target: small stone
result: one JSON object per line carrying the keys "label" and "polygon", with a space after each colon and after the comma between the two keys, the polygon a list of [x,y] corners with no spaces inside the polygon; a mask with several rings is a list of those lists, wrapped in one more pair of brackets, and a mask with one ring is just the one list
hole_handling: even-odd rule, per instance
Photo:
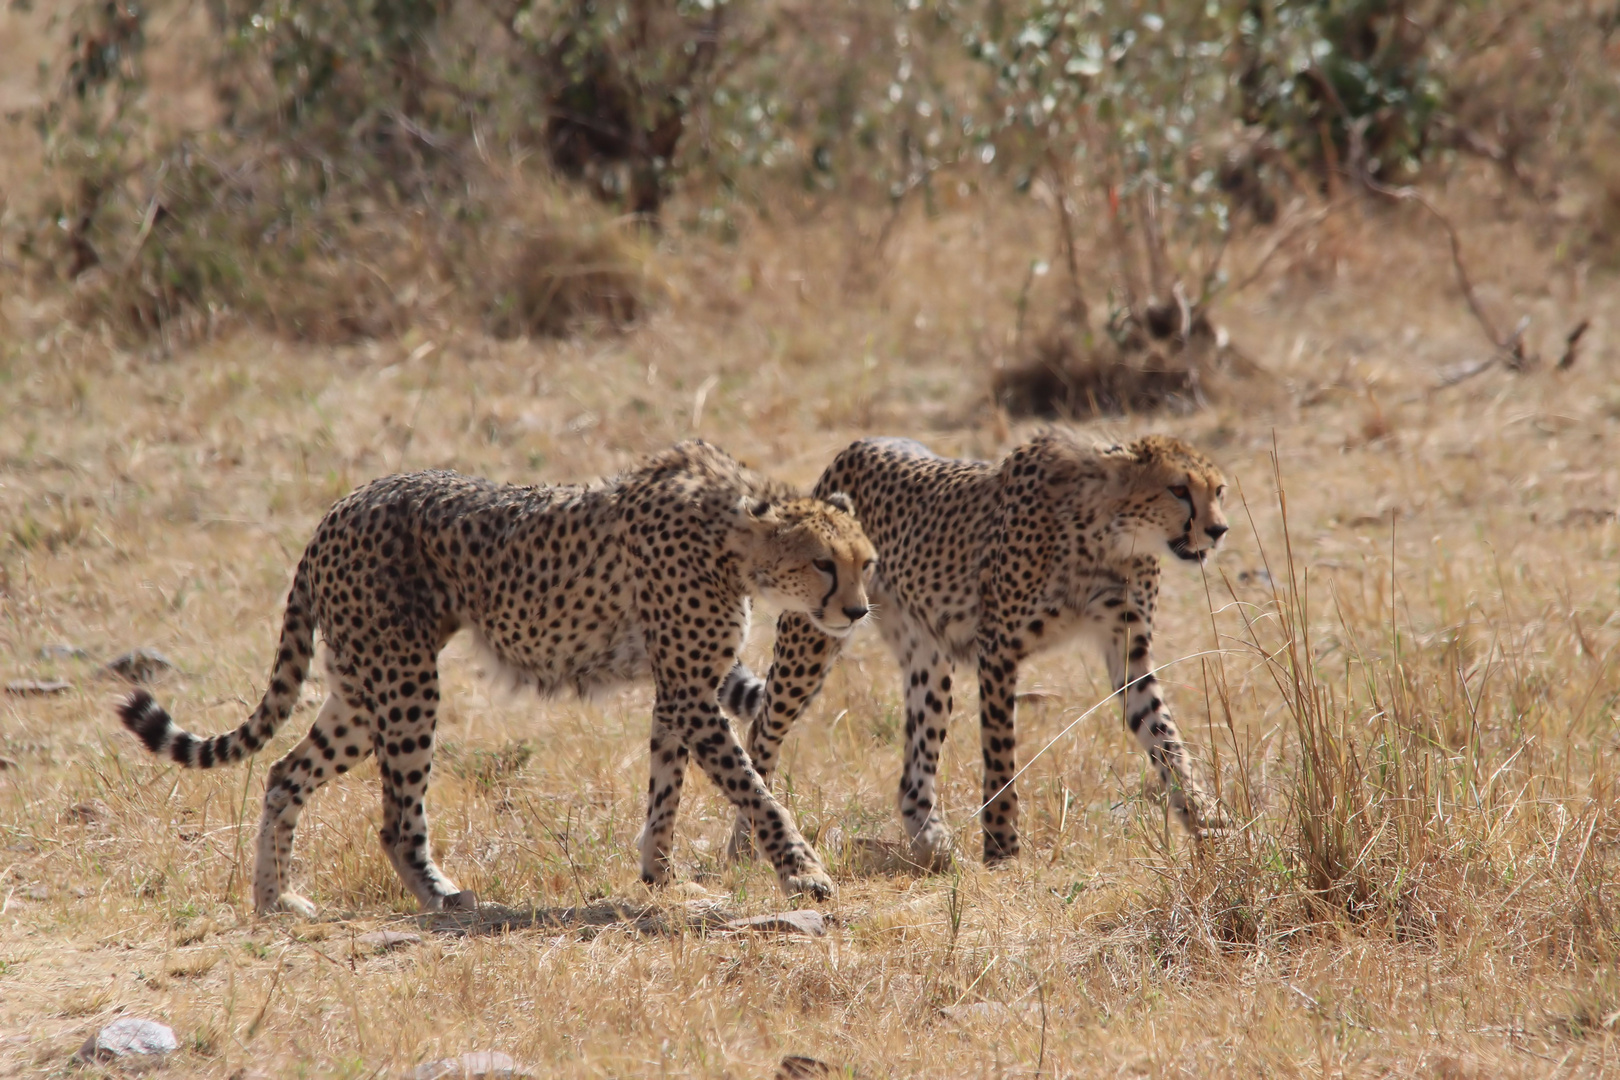
{"label": "small stone", "polygon": [[37,902],[42,902],[50,899],[51,893],[47,887],[43,886],[34,886],[22,891],[21,895],[24,899]]}
{"label": "small stone", "polygon": [[83,1062],[108,1062],[119,1058],[140,1057],[160,1057],[178,1049],[178,1043],[172,1028],[154,1021],[132,1017],[124,1017],[114,1021],[86,1040],[75,1056]]}
{"label": "small stone", "polygon": [[790,1055],[781,1060],[773,1080],[815,1080],[822,1077],[829,1077],[840,1071],[825,1062],[804,1055]]}
{"label": "small stone", "polygon": [[729,930],[802,935],[816,937],[824,936],[826,932],[825,919],[819,911],[806,909],[737,919],[724,923],[722,929]]}
{"label": "small stone", "polygon": [[422,1064],[408,1074],[409,1080],[508,1080],[531,1077],[535,1074],[504,1053],[487,1051],[465,1053],[459,1057],[440,1059]]}
{"label": "small stone", "polygon": [[684,881],[669,887],[667,891],[669,895],[687,901],[706,901],[715,899],[716,895],[699,883],[690,881]]}
{"label": "small stone", "polygon": [[52,643],[44,646],[39,650],[39,656],[46,660],[84,660],[89,659],[89,652],[80,646],[64,643]]}
{"label": "small stone", "polygon": [[72,886],[69,891],[72,896],[79,899],[87,898],[90,894],[90,890],[83,886]]}
{"label": "small stone", "polygon": [[64,693],[72,689],[72,684],[63,680],[51,679],[22,679],[8,682],[5,688],[7,693],[16,696],[48,696]]}
{"label": "small stone", "polygon": [[104,666],[103,671],[123,678],[134,683],[149,683],[162,674],[175,670],[175,665],[156,650],[140,647],[116,657]]}
{"label": "small stone", "polygon": [[92,823],[104,820],[111,815],[110,807],[103,801],[99,799],[91,799],[76,804],[69,809],[69,815],[84,823]]}
{"label": "small stone", "polygon": [[410,945],[421,944],[422,936],[416,933],[384,930],[359,935],[355,940],[356,945],[377,952],[384,952]]}

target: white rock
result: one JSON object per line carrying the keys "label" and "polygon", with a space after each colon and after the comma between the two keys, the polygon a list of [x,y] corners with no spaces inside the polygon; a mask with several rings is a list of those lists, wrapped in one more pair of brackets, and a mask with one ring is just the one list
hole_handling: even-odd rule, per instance
{"label": "white rock", "polygon": [[789,934],[798,934],[816,937],[824,936],[826,932],[825,919],[819,911],[806,909],[737,919],[725,923],[722,928],[726,930]]}
{"label": "white rock", "polygon": [[121,1058],[144,1056],[157,1057],[173,1052],[179,1047],[173,1029],[154,1021],[133,1017],[124,1017],[114,1021],[86,1040],[77,1053],[78,1059],[87,1062],[97,1061],[106,1062]]}

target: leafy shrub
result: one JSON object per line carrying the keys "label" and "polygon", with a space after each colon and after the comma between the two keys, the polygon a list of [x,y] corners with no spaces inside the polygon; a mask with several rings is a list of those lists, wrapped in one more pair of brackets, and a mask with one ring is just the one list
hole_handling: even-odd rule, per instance
{"label": "leafy shrub", "polygon": [[1327,179],[1342,167],[1355,174],[1395,180],[1415,174],[1432,147],[1445,96],[1440,70],[1433,57],[1434,41],[1456,5],[1412,3],[1407,0],[1287,0],[1271,5],[1245,2],[1235,28],[1241,60],[1238,77],[1242,120],[1270,131],[1294,158]]}

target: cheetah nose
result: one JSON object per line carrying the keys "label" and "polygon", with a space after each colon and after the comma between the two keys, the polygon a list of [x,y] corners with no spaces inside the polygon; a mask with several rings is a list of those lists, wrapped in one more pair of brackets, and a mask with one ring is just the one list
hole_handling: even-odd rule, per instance
{"label": "cheetah nose", "polygon": [[1229,531],[1229,526],[1225,524],[1214,524],[1207,527],[1205,531],[1212,539],[1218,541],[1225,533]]}
{"label": "cheetah nose", "polygon": [[852,605],[843,607],[842,611],[849,618],[852,623],[858,621],[866,616],[869,611],[869,607],[865,605]]}

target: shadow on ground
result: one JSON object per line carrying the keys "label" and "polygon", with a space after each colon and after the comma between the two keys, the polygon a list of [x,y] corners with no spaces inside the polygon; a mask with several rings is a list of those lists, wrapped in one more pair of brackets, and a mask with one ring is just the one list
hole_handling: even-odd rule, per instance
{"label": "shadow on ground", "polygon": [[491,903],[480,904],[475,911],[436,912],[419,917],[424,930],[455,936],[487,935],[522,930],[549,930],[563,933],[576,932],[588,937],[610,930],[626,930],[645,935],[746,932],[819,937],[826,933],[826,919],[819,910],[805,909],[749,917],[714,901],[691,901],[681,904],[656,904],[619,898],[610,898],[586,904],[566,907],[514,907]]}

